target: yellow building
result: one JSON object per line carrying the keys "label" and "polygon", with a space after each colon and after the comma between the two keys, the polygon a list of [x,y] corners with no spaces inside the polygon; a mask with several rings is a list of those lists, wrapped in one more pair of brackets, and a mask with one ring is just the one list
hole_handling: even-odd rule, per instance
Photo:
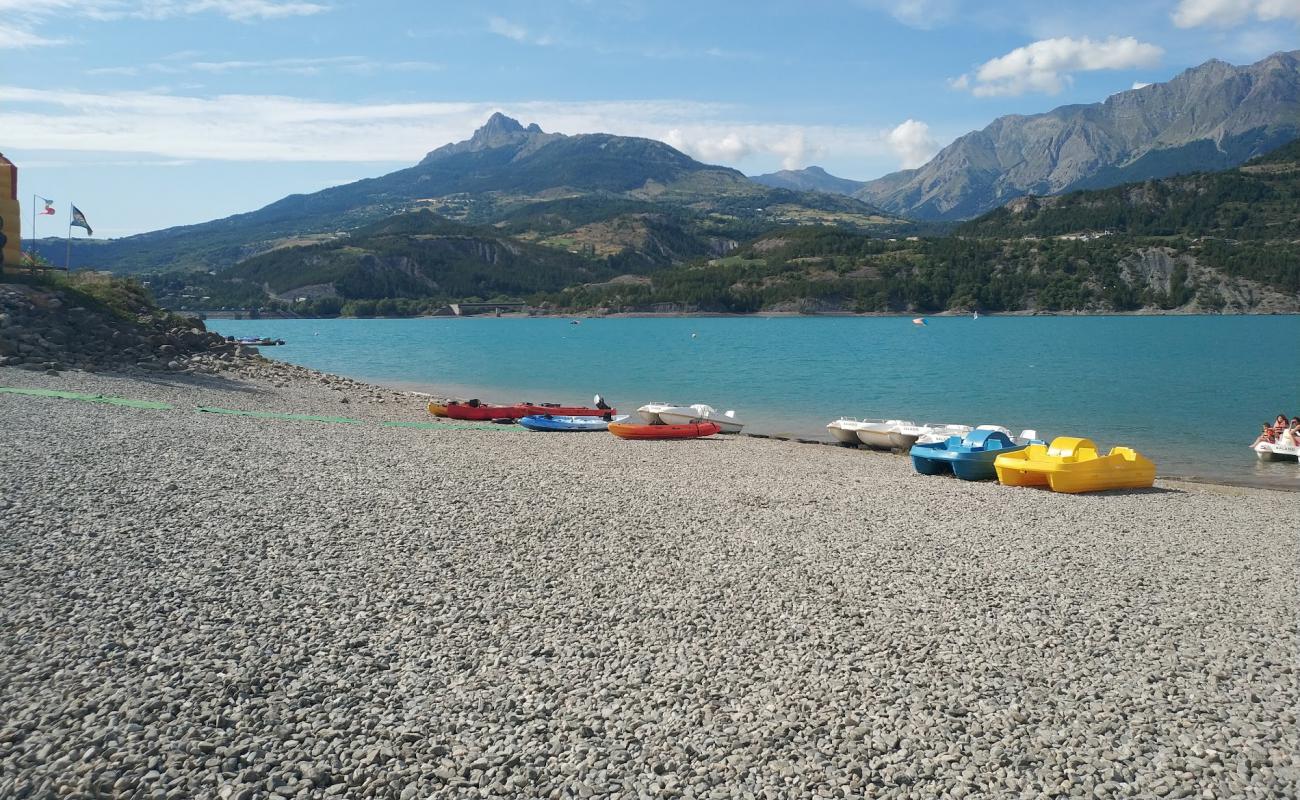
{"label": "yellow building", "polygon": [[20,211],[17,192],[17,167],[0,153],[0,237],[5,238],[0,248],[0,266],[10,266],[17,267],[21,262],[21,246]]}

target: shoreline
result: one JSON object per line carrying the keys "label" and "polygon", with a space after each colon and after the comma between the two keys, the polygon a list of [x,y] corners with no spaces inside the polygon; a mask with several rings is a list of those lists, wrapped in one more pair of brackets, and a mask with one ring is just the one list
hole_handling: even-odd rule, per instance
{"label": "shoreline", "polygon": [[[355,319],[359,320],[390,319],[608,319],[631,318],[657,319],[686,318],[892,318],[907,319],[919,317],[932,318],[967,317],[971,311],[917,312],[863,312],[833,311],[817,312],[765,311],[746,313],[723,312],[625,312],[595,313],[589,310],[569,313],[551,312],[456,315],[428,314],[405,316],[375,316],[365,317],[289,315],[277,313],[260,314],[258,318],[248,318],[244,312],[211,312],[187,310],[178,313],[210,319],[245,321],[314,320]],[[1236,312],[1183,311],[1175,310],[1097,311],[1055,311],[1033,310],[993,312],[980,312],[981,318],[990,317],[1152,317],[1176,316],[1181,317],[1300,316],[1300,311]]]}
{"label": "shoreline", "polygon": [[[382,403],[403,399],[413,399],[421,405],[422,421],[436,420],[422,408],[428,401],[467,400],[472,396],[483,399],[499,392],[501,397],[507,396],[506,390],[493,390],[461,396],[438,387],[416,382],[379,380],[329,373],[262,355],[230,369],[228,373],[213,373],[211,377],[235,377],[270,382],[275,388],[285,388],[294,383],[321,384],[334,390],[360,393],[361,397]],[[1157,480],[1161,482],[1213,487],[1293,493],[1300,493],[1300,483],[1287,483],[1221,476],[1174,473],[1158,473]],[[888,456],[906,461],[906,455],[893,451],[886,452],[863,447],[846,447],[832,439],[815,433],[798,434],[786,431],[766,430],[761,425],[736,435],[742,437]],[[87,373],[76,371],[67,374],[93,375],[116,380],[147,380],[158,377],[154,372],[124,369]],[[0,367],[0,375],[33,375],[14,367]],[[484,402],[511,403],[515,400],[488,400]],[[48,388],[58,388],[56,378]]]}
{"label": "shoreline", "polygon": [[[460,401],[476,398],[488,403],[509,404],[526,394],[502,389],[484,389],[481,393],[472,387],[457,387],[456,392],[465,390],[465,394],[447,394],[447,387],[437,387],[418,382],[375,379],[349,378],[394,390]],[[1300,464],[1296,464],[1297,480],[1289,483],[1264,479],[1255,480],[1224,476],[1156,472],[1159,480],[1214,486],[1255,489],[1293,493],[1300,493]],[[800,433],[767,429],[761,425],[747,426],[747,430],[738,435],[811,445],[819,445],[866,452],[876,452],[866,448],[845,447],[829,437],[815,431]],[[892,453],[904,459],[906,454]],[[631,414],[636,409],[623,409]]]}

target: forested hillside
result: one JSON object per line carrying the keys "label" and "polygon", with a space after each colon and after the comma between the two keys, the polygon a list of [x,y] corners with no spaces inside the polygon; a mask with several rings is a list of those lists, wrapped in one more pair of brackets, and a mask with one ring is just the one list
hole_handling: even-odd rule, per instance
{"label": "forested hillside", "polygon": [[[192,310],[257,307],[308,313],[419,313],[456,300],[519,300],[550,312],[937,312],[1300,311],[1300,142],[1236,168],[1045,198],[1023,197],[946,235],[907,236],[905,226],[872,235],[856,226],[820,224],[804,215],[782,225],[727,211],[728,204],[751,200],[719,197],[708,211],[628,197],[580,196],[533,202],[502,214],[490,225],[467,225],[426,210],[391,217],[326,242],[275,249],[215,275],[173,273],[155,276],[165,303]],[[828,211],[838,199],[825,194]]]}
{"label": "forested hillside", "polygon": [[746,312],[768,311],[843,312],[1044,311],[1173,310],[1193,305],[1200,310],[1247,310],[1300,290],[1292,281],[1259,292],[1251,285],[1233,287],[1231,279],[1201,265],[1199,257],[1209,255],[1192,248],[1169,247],[1167,242],[1113,238],[1090,240],[1033,240],[948,237],[912,241],[882,240],[836,229],[804,228],[772,233],[728,257],[655,273],[647,282],[589,285],[542,297],[556,308],[578,309]]}

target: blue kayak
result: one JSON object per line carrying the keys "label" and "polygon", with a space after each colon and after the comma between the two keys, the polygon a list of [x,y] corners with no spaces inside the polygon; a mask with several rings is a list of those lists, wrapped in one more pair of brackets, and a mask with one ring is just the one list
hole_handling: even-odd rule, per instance
{"label": "blue kayak", "polygon": [[937,475],[950,472],[960,479],[973,481],[992,479],[996,477],[994,462],[998,455],[1023,450],[1027,445],[1017,444],[1001,431],[977,429],[963,436],[951,436],[943,442],[920,444],[914,445],[909,452],[916,472],[926,475]]}
{"label": "blue kayak", "polygon": [[519,424],[530,430],[552,432],[567,432],[606,431],[610,422],[619,422],[628,419],[628,415],[621,415],[606,419],[599,417],[594,417],[538,415],[523,416],[518,420]]}

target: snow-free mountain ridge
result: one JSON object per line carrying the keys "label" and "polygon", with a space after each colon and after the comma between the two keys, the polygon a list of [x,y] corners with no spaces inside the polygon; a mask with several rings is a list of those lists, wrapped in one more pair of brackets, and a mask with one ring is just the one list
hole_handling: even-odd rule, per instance
{"label": "snow-free mountain ridge", "polygon": [[1235,66],[1215,59],[1166,81],[1119,93],[1099,103],[1063,106],[1043,114],[1003,116],[984,128],[958,138],[922,167],[893,173],[866,183],[854,196],[894,213],[922,220],[953,220],[974,217],[1025,194],[1049,195],[1080,188],[1104,188],[1135,180],[1234,167],[1300,136],[1300,51],[1277,53],[1249,66]]}

